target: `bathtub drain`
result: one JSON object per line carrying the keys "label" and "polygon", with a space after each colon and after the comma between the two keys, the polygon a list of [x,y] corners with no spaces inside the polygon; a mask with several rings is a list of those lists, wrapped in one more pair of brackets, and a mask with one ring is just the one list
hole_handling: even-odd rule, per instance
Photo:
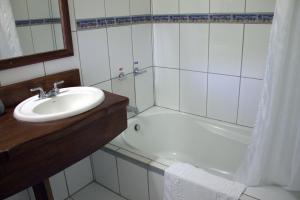
{"label": "bathtub drain", "polygon": [[139,131],[141,128],[139,124],[135,124],[134,129],[136,130],[134,131]]}

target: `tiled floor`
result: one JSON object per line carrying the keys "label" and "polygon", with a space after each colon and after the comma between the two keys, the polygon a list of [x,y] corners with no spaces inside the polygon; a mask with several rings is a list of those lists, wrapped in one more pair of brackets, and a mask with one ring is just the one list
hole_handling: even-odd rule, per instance
{"label": "tiled floor", "polygon": [[75,200],[98,200],[102,199],[107,200],[125,200],[123,197],[119,196],[118,195],[103,187],[96,183],[92,183],[86,187],[71,197]]}

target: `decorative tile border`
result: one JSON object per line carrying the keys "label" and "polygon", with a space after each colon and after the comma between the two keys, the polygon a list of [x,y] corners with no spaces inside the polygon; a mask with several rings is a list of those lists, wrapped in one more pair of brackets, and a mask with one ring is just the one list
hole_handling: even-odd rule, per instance
{"label": "decorative tile border", "polygon": [[29,26],[40,25],[54,24],[58,24],[61,23],[61,19],[59,18],[45,18],[43,19],[37,19],[21,20],[16,20],[15,22],[17,27]]}
{"label": "decorative tile border", "polygon": [[126,25],[134,24],[157,23],[236,23],[249,24],[247,23],[254,24],[271,24],[273,19],[273,13],[212,13],[208,14],[191,14],[169,15],[148,15],[126,16],[104,18],[82,19],[76,21],[78,30],[112,27]]}

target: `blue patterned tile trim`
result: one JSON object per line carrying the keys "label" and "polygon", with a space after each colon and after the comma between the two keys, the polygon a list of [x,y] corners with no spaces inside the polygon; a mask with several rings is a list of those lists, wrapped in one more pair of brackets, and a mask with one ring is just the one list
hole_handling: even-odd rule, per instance
{"label": "blue patterned tile trim", "polygon": [[21,20],[16,20],[15,23],[17,27],[28,26],[40,25],[53,24],[57,24],[61,23],[61,19],[59,18],[46,18],[44,19],[37,19]]}
{"label": "blue patterned tile trim", "polygon": [[151,15],[122,16],[117,17],[101,18],[87,19],[83,19],[77,20],[77,26],[78,30],[100,28],[118,26],[133,24],[152,23],[246,23],[254,23],[259,24],[272,23],[273,17],[273,13],[211,13],[209,14],[193,14],[155,15],[151,16]]}

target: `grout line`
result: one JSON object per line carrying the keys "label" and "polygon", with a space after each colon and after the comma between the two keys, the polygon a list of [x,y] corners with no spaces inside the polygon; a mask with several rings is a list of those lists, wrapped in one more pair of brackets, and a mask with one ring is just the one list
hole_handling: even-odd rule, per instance
{"label": "grout line", "polygon": [[73,198],[72,196],[73,196],[79,193],[83,190],[95,182],[93,181],[90,182],[79,189],[72,194],[68,195]]}
{"label": "grout line", "polygon": [[[131,38],[130,36],[131,42],[131,53],[132,61],[131,65],[132,71],[133,72],[135,67],[134,65],[135,61],[134,54],[134,45],[133,32],[133,28],[134,28],[132,23],[131,21],[130,28],[130,32],[131,32],[130,34]],[[137,106],[137,96],[136,81],[137,83],[136,78],[136,77],[133,73],[133,86],[134,98],[135,102],[134,100],[135,105],[132,106],[138,107]],[[130,16],[132,16],[131,13],[131,0],[129,2],[129,5],[130,8],[129,12]]]}
{"label": "grout line", "polygon": [[242,46],[241,53],[240,71],[239,84],[238,99],[238,103],[236,113],[236,124],[238,124],[239,111],[240,103],[241,88],[242,80],[242,69],[243,65],[244,51],[245,34],[245,23],[243,26]]}
{"label": "grout line", "polygon": [[245,195],[246,196],[252,198],[256,200],[261,200],[256,197],[249,195],[244,192],[241,196]]}
{"label": "grout line", "polygon": [[[113,88],[112,73],[111,59],[110,54],[109,39],[108,29],[106,25],[105,28],[106,36],[107,48],[108,63],[110,71],[110,76],[111,84],[110,82],[111,88],[111,92],[113,92]],[[106,4],[106,0],[104,0],[104,5],[105,17],[107,17],[107,13],[106,9],[107,11]]]}
{"label": "grout line", "polygon": [[[181,24],[179,21],[178,26],[178,40],[179,38],[178,43],[178,56],[179,54],[178,59],[178,65],[179,65],[178,67],[179,71],[178,75],[179,77],[178,82],[179,80],[178,91],[179,94],[178,99],[179,97],[178,102],[178,111],[182,110],[181,109],[181,70],[180,72],[181,66]],[[180,0],[177,1],[178,7],[178,14],[180,14],[181,10],[180,4]]]}
{"label": "grout line", "polygon": [[94,182],[94,183],[100,186],[101,187],[102,187],[117,195],[118,196],[123,198],[127,200],[131,200],[129,199],[126,197],[125,197],[120,193],[118,193],[109,188],[103,184],[97,181]]}
{"label": "grout line", "polygon": [[90,154],[89,156],[91,167],[91,168],[93,179],[94,182],[96,178],[95,173],[94,164],[93,159],[93,155],[95,153]]}
{"label": "grout line", "polygon": [[63,173],[64,177],[67,190],[68,196],[72,196],[71,195],[69,188],[67,179],[65,170],[63,170]]}
{"label": "grout line", "polygon": [[146,170],[147,176],[147,182],[148,196],[148,200],[150,200],[150,190],[149,177],[149,170],[147,169],[146,168],[147,172]]}
{"label": "grout line", "polygon": [[[198,117],[200,117],[208,119],[214,120],[225,123],[235,125],[242,127],[249,128],[255,128],[253,127],[243,125],[230,122],[214,118],[206,116],[197,115],[192,113],[184,112],[180,112],[182,113],[188,114],[191,115]],[[178,110],[175,110],[171,108],[161,106],[157,105],[156,106],[161,108],[168,109],[170,110],[179,112]]]}
{"label": "grout line", "polygon": [[[179,95],[178,99],[179,97],[178,102],[178,109],[180,112],[181,108],[181,70],[180,72],[181,68],[181,23],[178,23],[178,27],[179,31],[178,29],[179,38],[178,45],[179,47],[178,52],[179,50],[178,54],[179,53],[178,61],[179,67],[178,65],[179,72],[178,77],[179,75],[179,82],[178,89]],[[179,10],[180,10],[180,6],[178,5],[179,6]],[[179,0],[178,0],[178,4],[179,2]]]}
{"label": "grout line", "polygon": [[[118,187],[118,191],[121,195],[121,189],[120,182],[119,171],[117,157],[114,155],[113,155],[115,160],[116,166],[117,177]],[[116,151],[117,152],[119,149]]]}
{"label": "grout line", "polygon": [[[209,22],[208,27],[208,53],[207,68],[207,74],[206,79],[207,77],[206,83],[207,81],[206,90],[206,111],[205,116],[208,116],[208,96],[209,82],[209,78],[208,74],[209,75],[210,59],[210,35],[211,29],[211,25]],[[210,11],[210,0],[209,2],[209,13]]]}
{"label": "grout line", "polygon": [[[30,31],[30,35],[32,47],[33,49],[33,53],[37,53],[36,52],[34,45],[33,39],[32,26],[29,26]],[[27,15],[28,19],[30,19],[29,12],[28,0],[26,0],[26,7]]]}
{"label": "grout line", "polygon": [[262,80],[264,79],[251,77],[237,75],[233,75],[220,73],[211,72],[207,72],[199,70],[182,69],[175,68],[162,66],[154,66],[152,67],[163,68],[173,70],[187,71],[194,72],[198,72],[207,74],[220,75],[234,77],[240,78],[240,77],[249,79]]}
{"label": "grout line", "polygon": [[[81,65],[77,67],[79,67],[80,77],[81,84],[84,85],[84,77],[82,71],[82,63],[81,58],[80,54],[81,56],[80,49],[79,38],[78,33],[77,31],[73,31],[77,33],[75,34],[76,36],[78,55],[79,65]],[[75,12],[75,10],[73,11]],[[75,13],[73,14],[75,15]]]}

